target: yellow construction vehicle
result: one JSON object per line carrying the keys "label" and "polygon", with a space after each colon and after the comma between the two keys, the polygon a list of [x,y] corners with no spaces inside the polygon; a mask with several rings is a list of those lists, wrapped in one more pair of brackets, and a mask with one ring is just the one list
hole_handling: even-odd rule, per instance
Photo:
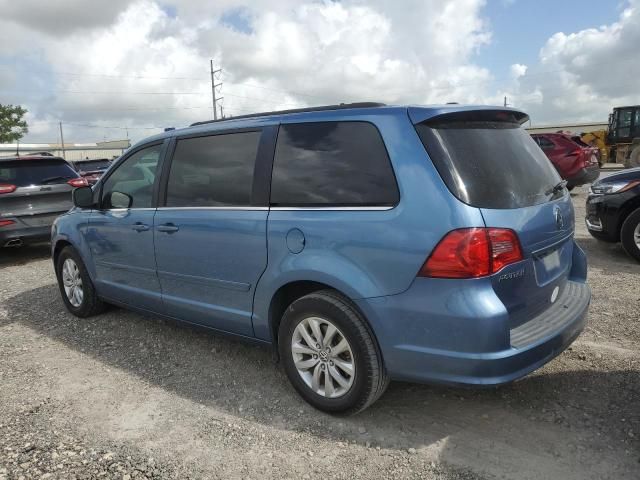
{"label": "yellow construction vehicle", "polygon": [[609,126],[607,136],[607,144],[609,147],[609,158],[616,163],[622,163],[626,168],[640,167],[640,105],[632,106],[617,107],[613,109],[613,113],[609,117]]}
{"label": "yellow construction vehicle", "polygon": [[600,154],[599,163],[601,164],[609,162],[609,147],[607,143],[607,130],[598,130],[581,134],[580,139],[585,143],[591,146],[598,148]]}
{"label": "yellow construction vehicle", "polygon": [[607,130],[599,130],[580,134],[580,139],[585,143],[598,148],[600,153],[600,163],[618,163],[623,165],[627,168],[640,167],[640,105],[633,106],[615,107],[609,117],[609,125]]}

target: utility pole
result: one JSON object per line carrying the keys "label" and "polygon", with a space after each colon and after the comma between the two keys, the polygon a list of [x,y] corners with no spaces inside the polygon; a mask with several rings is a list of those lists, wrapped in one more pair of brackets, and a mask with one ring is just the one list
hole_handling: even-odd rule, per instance
{"label": "utility pole", "polygon": [[510,104],[507,103],[507,96],[505,96],[504,99],[504,107],[506,107]]}
{"label": "utility pole", "polygon": [[59,122],[60,133],[62,150],[63,154],[63,158],[66,157],[65,147],[63,133],[62,122]]}
{"label": "utility pole", "polygon": [[218,69],[214,71],[213,66],[213,60],[210,60],[211,83],[212,87],[212,104],[213,108],[214,120],[218,120],[217,109],[217,101],[223,98],[216,99],[216,88],[222,85],[222,82],[215,84],[215,74],[220,73],[222,69]]}

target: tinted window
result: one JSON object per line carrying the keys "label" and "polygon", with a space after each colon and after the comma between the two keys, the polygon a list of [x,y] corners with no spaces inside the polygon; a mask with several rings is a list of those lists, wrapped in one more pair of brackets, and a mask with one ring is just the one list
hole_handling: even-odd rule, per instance
{"label": "tinted window", "polygon": [[619,125],[618,135],[621,137],[626,137],[630,136],[633,110],[629,109],[619,110],[619,120],[618,127]]}
{"label": "tinted window", "polygon": [[154,185],[156,167],[159,159],[162,146],[156,145],[141,150],[133,154],[117,167],[104,183],[102,208],[122,208],[123,204],[112,202],[111,195],[115,192],[123,193],[132,198],[131,208],[152,208],[153,183]]}
{"label": "tinted window", "polygon": [[78,177],[78,175],[69,164],[62,160],[57,159],[31,160],[0,161],[0,183],[12,184],[21,187],[33,185],[54,184],[60,184],[65,183],[70,179]]}
{"label": "tinted window", "polygon": [[111,165],[111,161],[107,160],[91,160],[87,161],[77,162],[75,164],[77,171],[83,171],[100,170],[107,169]]}
{"label": "tinted window", "polygon": [[175,207],[202,206],[251,206],[251,198],[254,168],[261,132],[245,132],[193,138],[178,140],[172,162],[167,188],[166,205]]}
{"label": "tinted window", "polygon": [[482,120],[478,121],[469,120],[457,121],[453,114],[452,119],[420,124],[416,129],[437,169],[451,192],[464,202],[477,207],[498,209],[519,208],[543,203],[551,199],[550,189],[560,181],[560,177],[551,163],[530,135],[515,122]]}
{"label": "tinted window", "polygon": [[327,205],[347,206],[370,205],[395,205],[400,198],[393,171],[383,141],[376,127],[369,123],[361,122],[323,122],[282,125],[279,131],[272,175],[271,204],[278,205],[322,206]]}
{"label": "tinted window", "polygon": [[554,143],[550,140],[544,137],[536,136],[535,139],[539,146],[544,149],[549,148],[554,148]]}

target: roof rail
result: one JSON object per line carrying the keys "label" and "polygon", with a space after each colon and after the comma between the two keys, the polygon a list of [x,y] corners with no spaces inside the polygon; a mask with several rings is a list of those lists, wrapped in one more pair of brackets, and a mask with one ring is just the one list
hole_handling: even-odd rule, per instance
{"label": "roof rail", "polygon": [[252,118],[265,116],[290,114],[310,112],[348,109],[361,108],[369,108],[387,106],[383,103],[371,102],[357,102],[353,103],[343,103],[334,105],[330,105],[284,110],[263,112],[230,117],[222,119],[196,122],[189,126],[195,126],[231,120]]}

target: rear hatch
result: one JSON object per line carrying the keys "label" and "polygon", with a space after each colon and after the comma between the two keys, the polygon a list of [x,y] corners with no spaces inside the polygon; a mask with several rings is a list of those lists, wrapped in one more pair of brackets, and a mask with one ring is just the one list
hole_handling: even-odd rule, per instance
{"label": "rear hatch", "polygon": [[429,155],[451,193],[464,203],[479,208],[487,227],[507,228],[516,231],[525,260],[506,267],[493,275],[492,280],[495,292],[510,312],[512,329],[550,306],[565,288],[572,262],[574,225],[574,212],[570,198],[556,170],[536,143],[520,125],[528,118],[523,113],[507,110],[471,110],[441,114],[417,123],[416,129]]}
{"label": "rear hatch", "polygon": [[50,225],[55,217],[71,208],[72,204],[71,192],[74,187],[67,182],[80,177],[68,163],[62,159],[48,158],[46,159],[30,159],[0,160],[0,184],[4,193],[0,193],[0,217],[19,217],[23,225],[32,227]]}

